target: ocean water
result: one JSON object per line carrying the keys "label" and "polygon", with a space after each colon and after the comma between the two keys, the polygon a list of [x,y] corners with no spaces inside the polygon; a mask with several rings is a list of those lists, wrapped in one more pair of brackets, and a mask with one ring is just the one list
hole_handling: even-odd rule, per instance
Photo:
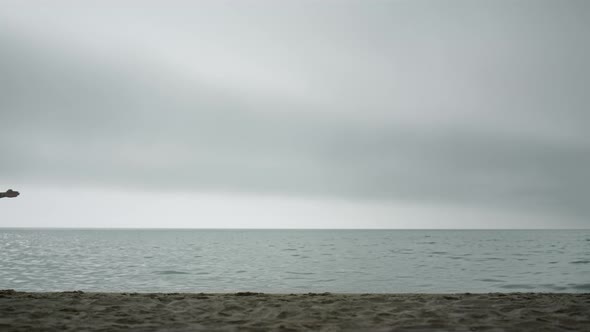
{"label": "ocean water", "polygon": [[590,230],[388,230],[32,230],[0,229],[0,289],[14,289],[24,291],[62,291],[66,290],[144,292],[222,292],[251,291],[280,293],[303,292],[335,292],[354,293],[379,292],[590,292]]}

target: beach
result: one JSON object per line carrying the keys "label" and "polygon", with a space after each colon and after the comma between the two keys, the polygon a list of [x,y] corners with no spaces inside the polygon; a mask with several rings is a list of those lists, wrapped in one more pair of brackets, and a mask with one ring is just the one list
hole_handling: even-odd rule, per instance
{"label": "beach", "polygon": [[0,295],[0,330],[5,331],[229,331],[448,331],[575,331],[590,330],[590,294],[544,293],[434,294],[342,294],[320,293],[294,294],[270,294],[245,292],[229,293],[88,293],[79,291],[38,293],[1,290]]}

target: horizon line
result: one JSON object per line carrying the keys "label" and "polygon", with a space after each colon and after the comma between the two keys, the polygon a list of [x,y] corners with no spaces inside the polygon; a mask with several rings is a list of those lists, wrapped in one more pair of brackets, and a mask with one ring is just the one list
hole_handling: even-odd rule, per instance
{"label": "horizon line", "polygon": [[387,230],[414,231],[418,230],[425,231],[472,231],[499,230],[517,231],[532,230],[590,230],[590,228],[232,228],[194,227],[196,228],[174,227],[27,227],[29,226],[21,227],[9,227],[0,226],[0,230],[68,230],[360,230]]}

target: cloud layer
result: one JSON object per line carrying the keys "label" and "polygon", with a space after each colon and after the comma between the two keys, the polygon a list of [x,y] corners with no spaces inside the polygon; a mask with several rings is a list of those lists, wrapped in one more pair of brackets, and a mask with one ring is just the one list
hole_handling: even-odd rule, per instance
{"label": "cloud layer", "polygon": [[242,192],[384,202],[403,201],[422,204],[451,204],[502,210],[533,211],[577,220],[578,225],[586,225],[590,216],[590,136],[589,132],[590,40],[590,6],[585,1],[450,1],[361,1],[355,2],[229,3],[152,3],[144,6],[130,1],[119,7],[107,2],[92,8],[69,2],[47,5],[9,1],[0,17],[0,181],[182,190]]}

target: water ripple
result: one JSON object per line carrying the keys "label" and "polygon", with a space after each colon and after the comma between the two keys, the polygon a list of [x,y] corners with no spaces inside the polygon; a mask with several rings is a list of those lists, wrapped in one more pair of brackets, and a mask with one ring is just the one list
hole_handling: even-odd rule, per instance
{"label": "water ripple", "polygon": [[323,231],[301,230],[278,231],[208,230],[124,230],[102,231],[72,230],[0,230],[0,289],[7,288],[32,291],[56,291],[78,289],[93,291],[153,291],[222,292],[240,289],[262,292],[282,292],[290,290],[344,292],[484,292],[527,291],[588,292],[590,288],[587,279],[590,272],[589,230],[563,231],[392,231],[339,230]]}
{"label": "water ripple", "polygon": [[175,275],[184,274],[188,274],[190,273],[180,271],[170,270],[167,270],[163,271],[154,271],[155,274],[168,275]]}

